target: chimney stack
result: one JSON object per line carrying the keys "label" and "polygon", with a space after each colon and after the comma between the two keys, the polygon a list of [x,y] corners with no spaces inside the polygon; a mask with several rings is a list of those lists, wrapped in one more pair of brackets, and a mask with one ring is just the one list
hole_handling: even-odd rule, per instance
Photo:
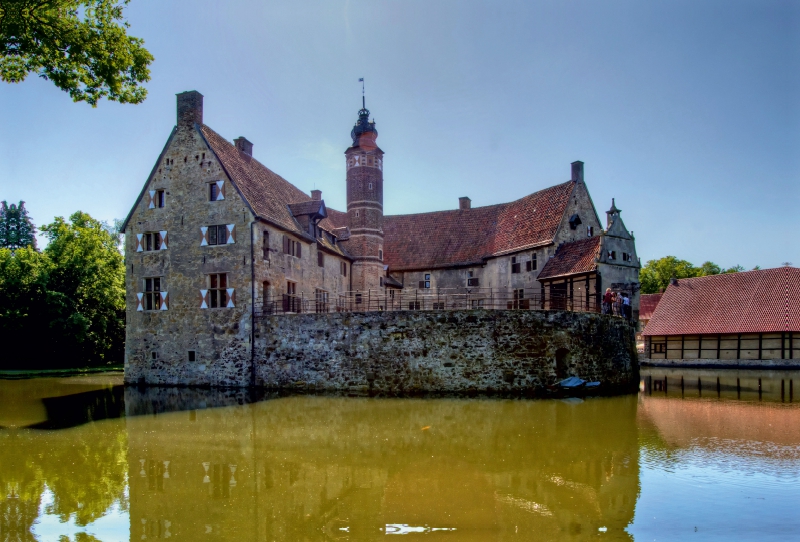
{"label": "chimney stack", "polygon": [[203,125],[203,95],[196,91],[189,91],[177,94],[177,123],[179,127],[191,127],[195,124]]}
{"label": "chimney stack", "polygon": [[677,286],[678,284],[678,279],[675,277],[671,277],[670,280],[670,285]]}
{"label": "chimney stack", "polygon": [[320,201],[322,199],[321,196],[321,190],[312,190],[311,192],[311,196],[312,200],[316,201]]}
{"label": "chimney stack", "polygon": [[581,161],[576,161],[571,163],[571,180],[574,182],[583,182],[584,178],[584,168],[583,170],[584,163]]}
{"label": "chimney stack", "polygon": [[252,143],[242,136],[238,138],[234,139],[234,143],[237,149],[242,152],[248,155],[248,156],[252,156],[253,143]]}
{"label": "chimney stack", "polygon": [[470,209],[471,207],[471,199],[468,197],[460,197],[459,200],[459,209],[462,210]]}

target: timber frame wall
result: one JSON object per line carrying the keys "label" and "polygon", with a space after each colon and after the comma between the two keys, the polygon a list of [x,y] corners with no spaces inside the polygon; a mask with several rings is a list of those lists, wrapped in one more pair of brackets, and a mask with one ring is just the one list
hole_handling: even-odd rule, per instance
{"label": "timber frame wall", "polygon": [[645,355],[651,359],[714,359],[725,360],[748,359],[800,359],[800,332],[788,332],[721,334],[689,335],[652,336],[645,337]]}

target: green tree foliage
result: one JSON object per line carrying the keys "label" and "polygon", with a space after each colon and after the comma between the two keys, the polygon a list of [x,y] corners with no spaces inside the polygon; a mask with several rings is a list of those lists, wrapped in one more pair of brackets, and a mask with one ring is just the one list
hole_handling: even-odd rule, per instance
{"label": "green tree foliage", "polygon": [[126,35],[129,24],[123,19],[123,8],[130,0],[3,0],[0,4],[0,79],[10,83],[22,82],[31,72],[51,81],[59,88],[69,93],[74,101],[85,101],[95,107],[102,97],[123,103],[141,103],[148,93],[142,84],[150,79],[149,65],[154,58],[143,46],[144,40]]}
{"label": "green tree foliage", "polygon": [[24,247],[31,247],[36,250],[35,227],[24,206],[25,201],[20,201],[19,205],[12,204],[9,206],[5,200],[0,203],[0,248],[8,248],[13,250]]}
{"label": "green tree foliage", "polygon": [[124,265],[122,256],[117,248],[118,237],[108,232],[105,225],[80,211],[70,216],[69,223],[59,216],[52,224],[41,227],[50,241],[41,254],[30,248],[16,250],[0,249],[0,339],[6,350],[0,361],[1,368],[37,368],[80,367],[121,361],[124,342]]}
{"label": "green tree foliage", "polygon": [[[681,260],[674,256],[668,256],[655,260],[648,260],[640,271],[641,292],[645,294],[657,293],[666,289],[669,284],[671,278],[681,279],[745,271],[741,264],[725,269],[710,261],[706,261],[700,267],[695,267],[692,263],[685,260]],[[757,265],[755,269],[761,269]]]}

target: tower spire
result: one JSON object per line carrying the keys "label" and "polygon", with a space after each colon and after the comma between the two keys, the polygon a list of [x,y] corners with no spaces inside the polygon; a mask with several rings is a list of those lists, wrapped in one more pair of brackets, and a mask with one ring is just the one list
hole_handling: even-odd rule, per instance
{"label": "tower spire", "polygon": [[364,78],[362,77],[363,78],[359,78],[359,80],[362,84],[362,109],[366,109],[365,104],[365,87]]}

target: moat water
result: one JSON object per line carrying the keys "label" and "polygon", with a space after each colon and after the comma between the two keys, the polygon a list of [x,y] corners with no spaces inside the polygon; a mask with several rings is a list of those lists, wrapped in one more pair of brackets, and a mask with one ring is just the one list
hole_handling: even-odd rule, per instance
{"label": "moat water", "polygon": [[397,535],[424,540],[483,541],[526,540],[797,540],[800,533],[800,372],[665,370],[654,368],[642,370],[642,391],[637,395],[608,398],[532,400],[480,399],[386,399],[324,396],[250,396],[246,392],[120,387],[120,375],[0,381],[0,540],[76,542],[167,539],[200,541],[313,541],[378,540]]}

